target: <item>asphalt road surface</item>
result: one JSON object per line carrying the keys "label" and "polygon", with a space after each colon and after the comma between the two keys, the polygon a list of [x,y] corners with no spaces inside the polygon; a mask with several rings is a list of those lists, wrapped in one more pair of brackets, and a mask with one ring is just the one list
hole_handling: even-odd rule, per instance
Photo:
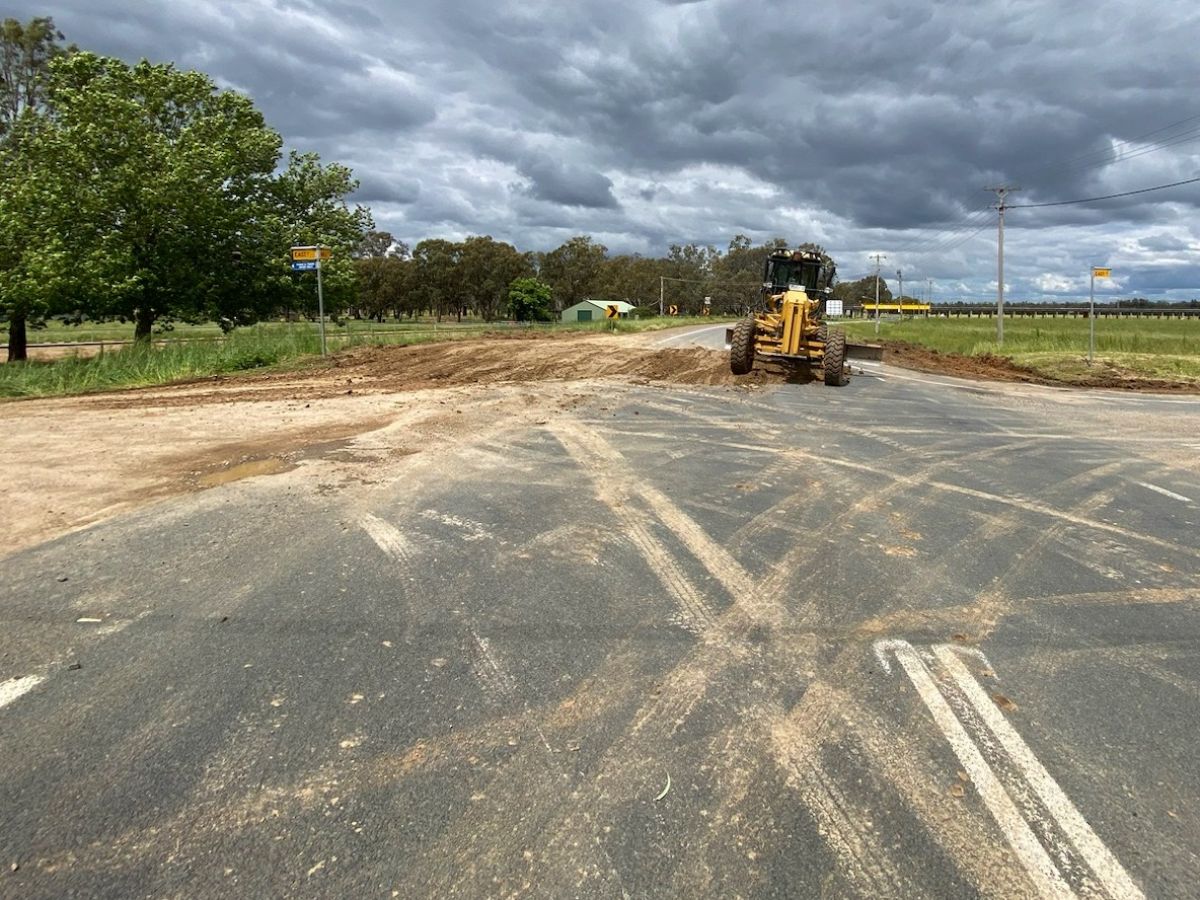
{"label": "asphalt road surface", "polygon": [[1200,880],[1200,567],[1198,563],[1200,402],[960,382],[875,366],[843,388],[794,383],[761,390],[597,384],[595,401],[533,423],[484,432],[450,451],[387,456],[387,432],[366,436],[340,453],[361,456],[366,477],[349,485],[327,475],[320,462],[170,500],[6,558],[0,588],[0,895],[7,897],[1192,897]]}

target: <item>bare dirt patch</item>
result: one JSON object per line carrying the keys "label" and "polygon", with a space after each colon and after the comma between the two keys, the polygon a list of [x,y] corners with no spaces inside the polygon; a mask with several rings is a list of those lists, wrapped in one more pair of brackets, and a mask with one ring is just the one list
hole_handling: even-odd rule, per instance
{"label": "bare dirt patch", "polygon": [[522,421],[539,422],[603,396],[630,382],[711,385],[753,385],[771,379],[769,375],[733,378],[725,354],[701,349],[657,349],[605,335],[568,336],[527,340],[498,337],[405,347],[372,347],[343,352],[299,370],[212,378],[182,384],[66,398],[16,401],[0,404],[0,452],[23,477],[8,486],[6,504],[0,508],[0,527],[9,553],[172,495],[217,487],[240,479],[278,475],[314,460],[339,469],[343,482],[368,479],[373,466],[433,447],[443,449],[471,439],[482,430]]}
{"label": "bare dirt patch", "polygon": [[703,349],[660,349],[604,334],[489,338],[407,346],[378,346],[344,351],[299,370],[213,377],[171,386],[98,395],[95,402],[119,409],[132,405],[166,407],[272,399],[306,400],[371,393],[393,393],[436,388],[555,381],[575,381],[609,377],[645,382],[708,385],[753,385],[775,379],[762,372],[736,378],[730,373],[726,354]]}

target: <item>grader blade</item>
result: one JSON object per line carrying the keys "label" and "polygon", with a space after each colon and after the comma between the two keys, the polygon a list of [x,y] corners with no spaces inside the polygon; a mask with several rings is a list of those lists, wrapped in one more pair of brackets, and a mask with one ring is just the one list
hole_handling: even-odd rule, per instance
{"label": "grader blade", "polygon": [[883,357],[883,345],[867,343],[847,343],[846,345],[846,354],[847,358],[880,361]]}

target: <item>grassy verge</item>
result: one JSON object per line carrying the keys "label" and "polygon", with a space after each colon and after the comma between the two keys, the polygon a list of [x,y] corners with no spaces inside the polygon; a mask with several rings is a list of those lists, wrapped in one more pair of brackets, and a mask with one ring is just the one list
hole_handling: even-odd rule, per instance
{"label": "grassy verge", "polygon": [[[1087,319],[1005,319],[1005,342],[997,345],[995,319],[918,319],[882,321],[880,326],[879,339],[902,341],[942,352],[973,356],[1002,356],[1047,378],[1078,384],[1094,383],[1102,373],[1106,378],[1155,379],[1193,384],[1200,383],[1200,321],[1140,318],[1095,320],[1095,364],[1087,366],[1089,327]],[[875,339],[874,321],[845,322],[847,332],[860,340]]]}
{"label": "grassy verge", "polygon": [[[448,318],[439,323],[430,317],[411,320],[376,322],[368,320],[343,320],[339,323],[327,322],[327,336],[333,340],[358,340],[365,334],[373,338],[389,335],[464,332],[483,333],[493,331],[536,329],[575,331],[611,331],[611,323],[605,320],[579,323],[538,323],[529,325],[468,319],[461,322]],[[72,325],[53,319],[45,327],[28,332],[30,344],[117,342],[133,341],[133,324],[115,321]],[[217,323],[175,323],[168,331],[155,330],[154,341],[213,339],[224,337]],[[640,319],[622,319],[617,322],[617,332],[631,332],[723,321],[718,318],[685,317],[669,318]],[[254,327],[263,330],[288,333],[298,328],[317,329],[315,323],[266,322]]]}
{"label": "grassy verge", "polygon": [[[123,388],[151,386],[212,375],[267,368],[285,368],[311,360],[321,352],[317,325],[271,323],[235,331],[228,336],[186,334],[151,346],[126,345],[88,357],[67,356],[61,359],[0,365],[0,397],[60,396]],[[447,324],[420,323],[415,327],[388,327],[392,324],[357,322],[326,328],[330,350],[373,345],[405,345],[476,338],[495,333],[602,333],[613,330],[613,322],[560,323],[525,327],[481,323]],[[617,333],[641,332],[692,324],[718,324],[719,318],[617,320]]]}

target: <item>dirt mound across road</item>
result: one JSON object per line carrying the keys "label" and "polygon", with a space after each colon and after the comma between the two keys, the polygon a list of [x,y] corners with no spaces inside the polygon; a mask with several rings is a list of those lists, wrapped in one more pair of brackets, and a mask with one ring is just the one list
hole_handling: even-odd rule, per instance
{"label": "dirt mound across road", "polygon": [[162,388],[114,393],[95,400],[113,407],[142,404],[151,394],[156,405],[189,405],[273,399],[312,399],[364,393],[389,393],[461,386],[583,380],[612,377],[635,381],[706,385],[752,385],[771,378],[761,372],[741,377],[731,375],[726,353],[696,348],[682,349],[654,348],[605,336],[569,336],[525,340],[499,337],[403,346],[376,346],[343,351],[308,368],[284,372],[209,378]]}

